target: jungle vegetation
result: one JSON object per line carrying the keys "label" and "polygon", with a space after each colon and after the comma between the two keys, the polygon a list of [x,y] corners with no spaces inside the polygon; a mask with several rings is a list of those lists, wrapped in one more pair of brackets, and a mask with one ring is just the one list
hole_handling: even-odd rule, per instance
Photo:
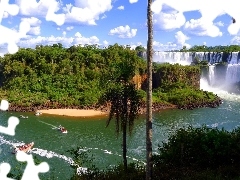
{"label": "jungle vegetation", "polygon": [[[147,61],[137,55],[140,48],[136,50],[132,50],[127,46],[122,46],[117,44],[111,45],[106,48],[101,48],[96,45],[74,46],[67,48],[63,47],[61,43],[50,45],[37,45],[35,49],[27,48],[21,48],[16,54],[7,54],[3,57],[0,57],[0,98],[9,100],[11,106],[28,107],[54,108],[65,107],[71,107],[75,106],[81,108],[97,106],[101,99],[108,89],[115,86],[117,82],[121,81],[123,77],[128,78],[137,75],[141,77],[146,76]],[[216,100],[216,96],[213,93],[200,91],[194,91],[200,87],[184,82],[187,78],[178,78],[177,73],[171,79],[171,75],[175,71],[182,73],[183,77],[187,77],[186,74],[191,75],[190,70],[195,78],[199,72],[199,67],[174,65],[166,64],[154,65],[154,71],[158,73],[162,69],[166,72],[161,82],[153,94],[153,102],[165,104],[183,105],[180,103],[191,102],[196,98],[200,102],[207,102]],[[142,96],[143,101],[146,101],[146,89],[137,89]],[[141,82],[143,88],[144,86],[144,81]],[[129,82],[133,79],[127,79]],[[198,79],[193,80],[198,82]],[[166,73],[172,73],[167,75]]]}
{"label": "jungle vegetation", "polygon": [[[189,126],[178,129],[170,134],[167,142],[163,142],[159,145],[158,152],[153,155],[153,179],[162,179],[166,180],[171,179],[178,179],[185,180],[198,179],[202,180],[207,179],[217,180],[234,179],[239,179],[240,175],[239,171],[240,159],[240,148],[239,144],[240,140],[240,127],[236,128],[231,131],[227,131],[224,129],[211,128],[204,125],[200,127],[195,127]],[[128,172],[126,175],[122,164],[109,168],[109,167],[104,170],[100,170],[93,165],[89,167],[86,173],[78,175],[74,174],[71,179],[76,180],[96,179],[101,180],[119,179],[124,180],[145,180],[145,173],[146,169],[142,165],[135,163],[130,163],[128,166]],[[80,154],[76,151],[72,151],[76,159],[81,158],[82,162],[87,160],[88,152],[84,152],[84,154]]]}

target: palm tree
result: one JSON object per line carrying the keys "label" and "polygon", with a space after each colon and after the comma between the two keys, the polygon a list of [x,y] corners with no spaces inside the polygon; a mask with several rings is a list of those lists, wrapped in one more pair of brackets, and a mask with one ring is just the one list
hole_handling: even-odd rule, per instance
{"label": "palm tree", "polygon": [[118,136],[121,129],[122,133],[122,143],[123,159],[124,169],[126,173],[127,171],[127,143],[126,145],[127,139],[127,127],[131,136],[132,128],[133,130],[134,121],[137,117],[138,115],[141,101],[141,97],[137,90],[136,89],[134,84],[123,82],[125,83],[120,83],[114,87],[108,90],[108,91],[105,96],[106,100],[110,102],[111,106],[110,110],[109,117],[106,123],[106,128],[110,124],[111,120],[115,117],[116,132]]}
{"label": "palm tree", "polygon": [[146,128],[146,162],[147,160],[146,167],[146,180],[148,180],[152,179],[152,170],[153,166],[152,157],[152,69],[153,49],[153,29],[152,12],[151,8],[152,2],[152,0],[148,0],[147,15],[148,34],[147,49],[147,81],[148,79],[147,88],[147,109]]}

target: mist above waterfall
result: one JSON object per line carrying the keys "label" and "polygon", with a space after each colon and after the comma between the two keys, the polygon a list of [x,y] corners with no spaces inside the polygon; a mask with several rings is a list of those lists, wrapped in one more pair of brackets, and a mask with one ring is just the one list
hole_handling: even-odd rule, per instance
{"label": "mist above waterfall", "polygon": [[228,64],[225,66],[226,67],[221,69],[216,66],[217,65],[211,65],[209,66],[208,79],[208,84],[212,87],[220,89],[227,91],[231,93],[240,94],[240,64]]}

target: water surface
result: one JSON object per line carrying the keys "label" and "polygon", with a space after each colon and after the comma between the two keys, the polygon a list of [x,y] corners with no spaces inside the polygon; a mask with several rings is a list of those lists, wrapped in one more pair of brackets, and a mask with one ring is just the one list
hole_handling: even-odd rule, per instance
{"label": "water surface", "polygon": [[[13,171],[15,166],[19,166],[19,163],[11,152],[12,145],[16,145],[24,143],[35,142],[32,154],[42,161],[46,161],[50,166],[50,171],[40,176],[45,178],[52,179],[52,175],[57,179],[61,179],[65,180],[71,177],[73,170],[70,166],[72,162],[72,155],[66,150],[75,149],[80,146],[83,151],[90,151],[89,155],[93,156],[93,164],[100,168],[105,168],[114,165],[116,165],[122,161],[122,151],[121,146],[122,142],[121,133],[117,139],[115,131],[114,122],[112,122],[108,128],[105,127],[107,118],[106,116],[90,118],[78,118],[62,116],[46,115],[36,116],[32,113],[24,113],[0,112],[0,124],[6,127],[9,116],[15,116],[19,117],[21,114],[30,117],[26,119],[19,118],[20,122],[16,129],[16,136],[11,136],[0,134],[0,145],[1,151],[0,158],[0,162],[10,162]],[[236,95],[212,89],[208,89],[218,93],[218,95],[224,99],[223,104],[216,108],[203,108],[191,110],[180,110],[176,109],[153,113],[153,152],[157,153],[158,146],[167,141],[170,134],[180,127],[185,127],[191,124],[195,127],[199,127],[203,124],[213,128],[224,128],[227,130],[232,130],[240,125],[239,113],[240,105],[240,97]],[[128,161],[138,162],[143,165],[145,161],[145,117],[141,116],[136,120],[132,134],[127,140],[128,150]],[[68,129],[68,134],[62,134],[56,129],[60,124]],[[83,164],[84,167],[89,164]]]}

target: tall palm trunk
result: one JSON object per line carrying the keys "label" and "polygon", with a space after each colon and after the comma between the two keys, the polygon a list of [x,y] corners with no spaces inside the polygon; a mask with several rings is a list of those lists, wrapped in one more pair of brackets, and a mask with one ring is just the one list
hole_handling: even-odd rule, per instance
{"label": "tall palm trunk", "polygon": [[123,139],[123,148],[122,146],[123,154],[123,161],[125,174],[127,171],[127,146],[126,142],[127,136],[127,130],[128,114],[128,101],[126,89],[124,91],[123,102],[124,106],[123,107],[123,112],[122,116],[123,114],[122,120],[123,122],[122,123]]}
{"label": "tall palm trunk", "polygon": [[147,88],[147,109],[146,128],[146,162],[147,160],[146,169],[146,180],[151,180],[152,178],[152,171],[153,167],[152,156],[152,69],[153,49],[153,28],[152,13],[151,8],[152,0],[148,0],[147,15],[148,34],[147,51],[147,81],[148,79]]}
{"label": "tall palm trunk", "polygon": [[122,148],[123,152],[123,157],[124,171],[127,172],[127,147],[126,143],[127,135],[127,126],[124,122],[123,129],[123,150]]}

